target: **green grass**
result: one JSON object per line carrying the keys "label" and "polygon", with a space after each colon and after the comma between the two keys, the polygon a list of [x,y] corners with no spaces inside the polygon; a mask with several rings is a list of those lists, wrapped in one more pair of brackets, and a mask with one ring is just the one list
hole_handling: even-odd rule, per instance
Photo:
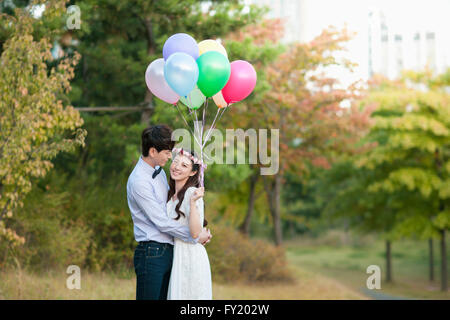
{"label": "green grass", "polygon": [[[375,290],[379,293],[408,298],[431,299],[450,299],[450,292],[440,292],[440,260],[438,244],[435,240],[434,256],[435,260],[435,279],[432,283],[428,279],[428,241],[405,240],[393,242],[391,247],[392,255],[392,265],[393,283],[386,283],[384,278],[385,262],[385,244],[382,240],[378,239],[363,245],[341,245],[338,241],[333,245],[328,244],[324,245],[319,239],[315,242],[310,239],[297,239],[286,244],[288,261],[292,264],[307,270],[314,271],[324,276],[335,279],[352,288],[361,292],[366,288],[366,281],[369,276],[366,272],[368,265],[378,265],[381,270],[381,290]],[[446,246],[449,248],[448,257],[450,257],[450,246]]]}
{"label": "green grass", "polygon": [[[384,242],[379,239],[356,239],[343,241],[335,233],[332,237],[315,239],[307,238],[293,240],[285,243],[289,266],[296,279],[290,283],[273,283],[259,284],[237,283],[213,283],[213,299],[268,299],[368,299],[363,291],[366,287],[367,274],[366,270],[369,265],[379,265],[382,273],[381,289],[372,291],[381,294],[408,298],[431,299],[450,299],[450,292],[440,292],[440,267],[438,242],[435,243],[435,282],[428,282],[428,241],[398,241],[392,243],[393,283],[385,283],[384,278],[385,256]],[[64,270],[53,270],[40,274],[29,271],[16,269],[0,270],[0,299],[135,299],[135,277],[132,271],[93,273],[82,271],[81,278],[81,290],[70,290],[66,288],[67,275]]]}
{"label": "green grass", "polygon": [[[91,273],[81,271],[81,290],[70,290],[66,288],[66,282],[67,276],[64,270],[58,271],[54,270],[40,274],[12,269],[0,271],[0,299],[19,299],[38,300],[42,299],[61,300],[75,300],[80,299],[89,300],[93,299],[100,300],[131,300],[135,299],[135,279],[134,275],[121,276],[115,273]],[[292,271],[297,279],[291,283],[282,283],[251,284],[245,283],[213,283],[213,299],[224,300],[244,299],[253,300],[262,300],[281,299],[286,300],[313,299],[367,299],[360,293],[348,288],[337,281],[303,269],[293,266]]]}

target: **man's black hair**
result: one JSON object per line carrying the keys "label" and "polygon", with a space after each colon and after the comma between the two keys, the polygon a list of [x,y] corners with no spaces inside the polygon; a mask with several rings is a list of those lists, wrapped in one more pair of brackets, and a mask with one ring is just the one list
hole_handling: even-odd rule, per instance
{"label": "man's black hair", "polygon": [[142,154],[146,157],[149,153],[149,149],[153,147],[159,152],[163,150],[172,150],[174,146],[175,142],[171,140],[172,130],[169,126],[165,125],[155,125],[147,128],[143,130],[141,139],[142,145]]}

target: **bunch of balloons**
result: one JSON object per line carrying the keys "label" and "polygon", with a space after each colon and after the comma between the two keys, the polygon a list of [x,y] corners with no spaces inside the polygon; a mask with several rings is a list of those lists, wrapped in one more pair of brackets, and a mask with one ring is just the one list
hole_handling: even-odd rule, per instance
{"label": "bunch of balloons", "polygon": [[[150,91],[161,100],[176,106],[186,125],[190,129],[186,120],[178,105],[179,101],[188,107],[190,114],[195,114],[194,125],[195,133],[190,130],[200,148],[202,162],[203,160],[203,149],[209,139],[210,135],[218,120],[229,106],[246,98],[253,90],[256,84],[257,76],[255,69],[249,62],[242,60],[237,60],[230,63],[225,48],[217,41],[210,39],[197,43],[194,38],[184,33],[177,33],[168,38],[163,47],[163,57],[155,60],[148,65],[145,75],[145,81]],[[209,130],[204,137],[204,133],[206,109],[208,105],[207,99],[211,97],[217,106],[217,113]],[[198,122],[197,111],[203,105],[203,122]],[[203,187],[204,172],[204,168],[202,165],[200,175],[200,182]]]}
{"label": "bunch of balloons", "polygon": [[229,62],[226,50],[219,42],[209,39],[197,43],[194,38],[184,33],[177,33],[167,39],[163,48],[163,58],[157,59],[150,63],[145,74],[146,83],[149,89],[155,96],[164,101],[175,105],[179,100],[193,110],[200,108],[207,98],[211,97],[219,108],[227,107],[246,98],[253,90],[256,84],[257,76],[255,70],[251,64],[246,61],[240,60]]}

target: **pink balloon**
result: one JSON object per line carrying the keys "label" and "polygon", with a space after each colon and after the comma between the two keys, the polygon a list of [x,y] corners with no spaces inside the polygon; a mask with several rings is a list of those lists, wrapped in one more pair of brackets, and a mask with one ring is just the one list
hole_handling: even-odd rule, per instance
{"label": "pink balloon", "polygon": [[225,101],[229,104],[233,103],[238,102],[246,98],[253,90],[256,84],[257,76],[256,72],[252,65],[246,61],[240,60],[231,62],[231,74],[229,79],[226,85],[222,90],[222,94]]}
{"label": "pink balloon", "polygon": [[146,84],[149,89],[155,96],[164,101],[172,104],[176,104],[180,98],[178,94],[169,86],[165,79],[164,74],[164,68],[165,62],[163,58],[159,58],[150,63],[146,70],[145,77]]}

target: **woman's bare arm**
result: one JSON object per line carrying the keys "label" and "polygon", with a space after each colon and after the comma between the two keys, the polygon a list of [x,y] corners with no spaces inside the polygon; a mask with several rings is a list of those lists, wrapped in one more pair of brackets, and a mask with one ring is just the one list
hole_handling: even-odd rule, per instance
{"label": "woman's bare arm", "polygon": [[192,195],[190,199],[190,208],[189,221],[189,225],[191,236],[195,239],[199,236],[203,228],[201,224],[200,217],[196,203],[204,194],[204,188],[197,188]]}

